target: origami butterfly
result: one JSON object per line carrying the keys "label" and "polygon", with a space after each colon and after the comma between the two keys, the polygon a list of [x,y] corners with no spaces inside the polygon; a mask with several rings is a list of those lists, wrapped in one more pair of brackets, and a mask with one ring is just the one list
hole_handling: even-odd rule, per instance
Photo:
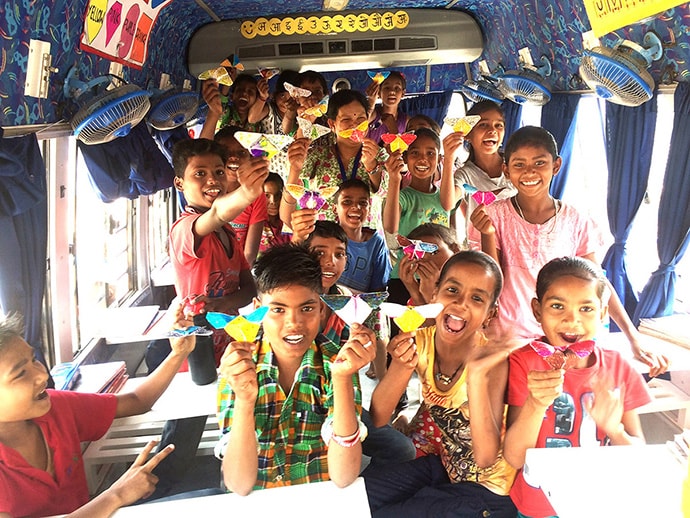
{"label": "origami butterfly", "polygon": [[205,327],[201,326],[191,326],[184,329],[177,329],[171,330],[168,334],[169,337],[181,337],[193,335],[203,336],[207,336],[212,335],[213,332]]}
{"label": "origami butterfly", "polygon": [[465,136],[469,133],[481,118],[481,115],[469,115],[459,118],[448,118],[444,119],[444,123],[452,127],[454,132],[462,132]]}
{"label": "origami butterfly", "polygon": [[479,204],[489,205],[495,201],[496,197],[494,193],[490,191],[480,191],[475,187],[469,184],[464,183],[463,186],[464,190]]}
{"label": "origami butterfly", "polygon": [[378,84],[380,84],[390,75],[390,71],[376,71],[378,72],[371,71],[367,71],[368,76],[372,79],[372,81]]}
{"label": "origami butterfly", "polygon": [[402,332],[409,332],[418,329],[424,322],[427,318],[434,318],[440,313],[443,308],[443,304],[439,303],[435,303],[418,306],[408,306],[392,303],[382,302],[380,308],[383,313],[392,318]]}
{"label": "origami butterfly", "polygon": [[412,133],[408,133],[394,134],[386,133],[382,135],[381,134],[381,138],[387,145],[388,143],[392,152],[399,150],[403,152],[408,149],[409,145],[416,140],[416,135]]}
{"label": "origami butterfly", "polygon": [[286,90],[290,95],[290,96],[294,98],[301,97],[309,97],[313,93],[309,90],[303,88],[297,87],[288,82],[284,82],[283,84]]}
{"label": "origami butterfly", "polygon": [[373,310],[378,308],[388,297],[388,292],[374,292],[370,293],[363,293],[355,295],[322,295],[321,298],[327,306],[335,312],[346,324],[351,325],[355,323],[361,324],[366,320]]}
{"label": "origami butterfly", "polygon": [[281,73],[279,68],[267,68],[259,67],[258,70],[260,76],[265,79],[268,80],[277,75]]}
{"label": "origami butterfly", "polygon": [[239,58],[233,54],[232,54],[221,63],[221,67],[229,67],[234,68],[239,71],[244,71],[244,65],[239,62]]}
{"label": "origami butterfly", "polygon": [[205,315],[207,320],[215,329],[224,329],[228,334],[238,341],[249,342],[255,341],[263,319],[267,313],[269,308],[266,306],[262,306],[257,309],[245,315],[233,316],[217,312],[210,312]]}
{"label": "origami butterfly", "polygon": [[319,210],[326,204],[328,199],[334,195],[338,191],[338,186],[312,188],[310,184],[303,186],[295,184],[286,184],[285,188],[291,196],[297,200],[300,208],[314,209]]}
{"label": "origami butterfly", "polygon": [[438,250],[438,246],[436,244],[424,242],[420,240],[413,240],[397,234],[396,238],[399,244],[401,245],[403,253],[410,259],[414,259],[419,260],[423,258],[426,253],[434,253]]}
{"label": "origami butterfly", "polygon": [[341,138],[349,139],[355,142],[362,142],[366,135],[368,129],[369,121],[365,120],[354,128],[343,130],[338,132],[338,136],[343,137]]}
{"label": "origami butterfly", "polygon": [[327,111],[328,106],[329,96],[325,96],[324,98],[319,101],[319,103],[313,106],[309,107],[304,110],[302,116],[307,115],[311,116],[318,117],[325,115]]}
{"label": "origami butterfly", "polygon": [[545,362],[553,369],[568,369],[574,366],[578,359],[587,357],[592,353],[595,343],[592,339],[574,343],[566,347],[555,347],[549,344],[536,340],[529,343],[530,345]]}
{"label": "origami butterfly", "polygon": [[330,128],[319,124],[315,124],[308,120],[297,116],[297,120],[299,128],[302,132],[303,136],[312,140],[314,140],[330,132]]}
{"label": "origami butterfly", "polygon": [[241,131],[237,131],[234,136],[240,144],[248,150],[252,156],[257,157],[263,156],[269,159],[278,153],[282,149],[293,141],[293,137],[285,135],[256,133]]}
{"label": "origami butterfly", "polygon": [[223,85],[230,86],[233,84],[233,81],[225,67],[222,66],[217,68],[205,71],[198,75],[198,79],[201,80],[215,79],[218,83]]}

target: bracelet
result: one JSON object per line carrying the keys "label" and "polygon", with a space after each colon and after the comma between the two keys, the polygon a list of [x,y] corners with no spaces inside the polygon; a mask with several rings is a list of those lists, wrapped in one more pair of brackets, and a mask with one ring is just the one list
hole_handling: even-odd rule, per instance
{"label": "bracelet", "polygon": [[259,96],[258,99],[263,102],[265,102],[270,98],[268,97],[263,98]]}
{"label": "bracelet", "polygon": [[352,435],[346,436],[339,436],[333,433],[333,418],[329,417],[323,423],[321,431],[323,441],[328,446],[331,440],[342,447],[349,448],[355,446],[359,441],[364,441],[368,434],[368,430],[366,426],[359,418],[357,419],[358,423],[358,429]]}

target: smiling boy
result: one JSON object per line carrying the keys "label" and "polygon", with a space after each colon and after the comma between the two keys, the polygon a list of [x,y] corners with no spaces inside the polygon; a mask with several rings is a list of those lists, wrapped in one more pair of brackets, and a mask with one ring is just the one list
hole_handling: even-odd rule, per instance
{"label": "smiling boy", "polygon": [[222,457],[223,482],[230,491],[245,495],[254,489],[330,480],[342,487],[352,483],[359,473],[361,460],[361,442],[367,433],[360,420],[361,397],[356,380],[358,370],[371,361],[375,353],[373,332],[360,325],[353,329],[349,340],[341,347],[319,334],[321,314],[322,273],[318,258],[304,246],[285,245],[271,249],[257,261],[255,269],[258,293],[255,305],[269,308],[263,323],[263,338],[256,343],[232,342],[227,348],[221,363],[218,416],[223,436],[215,451]]}

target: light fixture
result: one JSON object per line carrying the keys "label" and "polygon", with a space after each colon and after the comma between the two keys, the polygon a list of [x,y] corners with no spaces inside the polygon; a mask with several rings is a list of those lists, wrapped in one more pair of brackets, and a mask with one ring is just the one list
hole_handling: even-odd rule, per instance
{"label": "light fixture", "polygon": [[380,62],[355,61],[351,62],[336,63],[334,62],[328,63],[303,64],[299,71],[301,73],[305,71],[310,70],[317,72],[341,71],[354,70],[368,70],[384,68]]}
{"label": "light fixture", "polygon": [[324,0],[323,7],[324,10],[341,10],[345,9],[349,1],[350,0]]}
{"label": "light fixture", "polygon": [[29,49],[24,95],[39,98],[47,98],[48,94],[50,74],[58,72],[57,68],[52,67],[52,57],[50,53],[51,43],[39,40],[31,39]]}

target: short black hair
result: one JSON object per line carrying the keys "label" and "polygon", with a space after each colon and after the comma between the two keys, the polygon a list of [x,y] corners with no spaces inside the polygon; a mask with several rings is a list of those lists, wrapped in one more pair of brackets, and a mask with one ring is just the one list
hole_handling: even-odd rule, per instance
{"label": "short black hair", "polygon": [[473,104],[469,110],[467,111],[466,115],[481,115],[486,112],[491,111],[496,111],[500,113],[503,118],[505,116],[504,111],[499,104],[493,101],[486,99],[484,99]]}
{"label": "short black hair", "polygon": [[559,157],[558,153],[557,144],[552,134],[547,130],[543,128],[535,126],[524,126],[513,133],[508,140],[505,148],[504,159],[506,164],[509,162],[510,156],[520,148],[529,147],[541,148],[547,151],[555,161]]}
{"label": "short black hair", "polygon": [[225,147],[213,140],[199,138],[201,139],[185,139],[178,142],[173,146],[173,157],[172,159],[175,176],[183,178],[188,162],[192,157],[213,154],[220,156],[224,165],[228,157],[228,153]]}
{"label": "short black hair", "polygon": [[289,286],[303,286],[319,294],[323,292],[322,281],[322,273],[319,258],[305,245],[298,245],[290,243],[269,248],[255,263],[254,272],[258,294],[266,293]]}
{"label": "short black hair", "polygon": [[472,250],[464,250],[456,253],[447,260],[440,272],[437,285],[441,283],[452,267],[459,264],[475,264],[485,269],[485,271],[491,274],[495,281],[491,304],[495,305],[502,290],[503,284],[503,275],[500,267],[496,261],[490,256],[484,252]]}
{"label": "short black hair", "polygon": [[300,79],[300,73],[294,70],[286,69],[281,72],[278,76],[276,81],[276,85],[274,91],[274,95],[277,95],[287,91],[284,85],[285,82],[297,87]]}
{"label": "short black hair", "polygon": [[360,91],[348,89],[343,89],[332,94],[329,98],[327,113],[327,117],[332,120],[335,120],[341,108],[353,102],[357,102],[362,105],[367,116],[369,115],[369,104],[365,95]]}
{"label": "short black hair", "polygon": [[13,313],[3,317],[0,321],[0,354],[10,341],[16,338],[23,339],[24,328],[22,315],[18,313]]}
{"label": "short black hair", "polygon": [[432,140],[435,144],[436,147],[440,152],[441,148],[441,143],[440,138],[438,133],[429,128],[421,127],[414,131],[414,135],[418,138],[422,137],[426,137]]}
{"label": "short black hair", "polygon": [[235,138],[235,134],[239,131],[242,131],[242,128],[238,126],[225,126],[216,132],[214,136],[214,141],[219,142],[225,139],[230,138]]}
{"label": "short black hair", "polygon": [[318,82],[322,87],[325,96],[329,91],[327,82],[324,76],[318,72],[311,70],[306,70],[306,71],[299,73],[298,82],[295,86],[301,87],[304,82]]}
{"label": "short black hair", "polygon": [[346,189],[355,188],[360,189],[367,193],[367,197],[371,195],[370,186],[358,178],[351,178],[346,180],[340,184],[338,190],[334,196],[334,201],[337,203],[339,199],[341,192]]}
{"label": "short black hair", "polygon": [[329,238],[334,238],[347,245],[348,241],[347,235],[342,227],[333,221],[319,220],[316,221],[314,230],[305,241],[305,245],[310,246],[314,237]]}
{"label": "short black hair", "polygon": [[600,300],[602,299],[607,287],[606,279],[600,267],[594,263],[584,258],[575,256],[573,257],[562,257],[553,259],[544,265],[538,273],[536,285],[536,292],[537,300],[541,302],[545,294],[554,281],[561,277],[570,276],[578,278],[587,281],[594,281],[597,283],[596,292]]}
{"label": "short black hair", "polygon": [[281,176],[278,174],[274,172],[269,172],[268,176],[264,182],[264,184],[268,183],[272,183],[276,184],[281,192],[283,191],[284,187],[284,182]]}
{"label": "short black hair", "polygon": [[390,70],[388,77],[381,82],[381,87],[387,80],[398,79],[402,84],[403,90],[407,90],[406,89],[407,84],[406,79],[403,73],[395,70],[391,71]]}
{"label": "short black hair", "polygon": [[245,82],[250,83],[256,86],[259,80],[254,76],[246,73],[243,73],[236,76],[232,85],[233,89],[238,85]]}

